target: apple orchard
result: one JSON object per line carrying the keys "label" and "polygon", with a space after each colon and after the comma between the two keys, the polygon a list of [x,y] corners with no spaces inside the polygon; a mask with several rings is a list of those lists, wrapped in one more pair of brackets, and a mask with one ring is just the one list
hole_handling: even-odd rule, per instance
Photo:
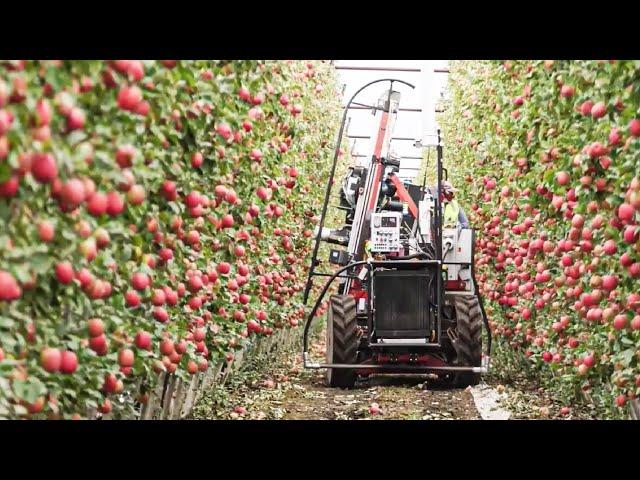
{"label": "apple orchard", "polygon": [[[0,61],[0,418],[92,418],[109,413],[113,418],[131,418],[148,401],[162,374],[188,380],[234,358],[248,343],[299,327],[306,314],[301,302],[313,232],[318,216],[341,112],[337,76],[329,62],[311,61]],[[508,61],[504,62],[452,62],[447,110],[440,119],[445,137],[445,161],[478,237],[476,255],[477,277],[500,353],[493,362],[518,359],[569,407],[575,401],[594,402],[606,416],[621,417],[640,391],[640,252],[638,217],[640,206],[640,63],[629,61]]]}
{"label": "apple orchard", "polygon": [[447,141],[447,157],[459,163],[453,178],[464,191],[461,196],[479,236],[476,257],[478,276],[495,337],[530,368],[569,406],[574,401],[587,399],[608,416],[624,417],[628,404],[640,391],[640,246],[639,235],[640,185],[640,62],[636,61],[548,61],[453,62],[448,107],[441,119]]}
{"label": "apple orchard", "polygon": [[298,326],[304,313],[298,292],[303,288],[311,235],[333,146],[340,104],[335,74],[329,62],[275,61],[2,61],[0,72],[0,418],[86,418],[91,411],[130,418],[132,409],[146,402],[160,372],[188,378],[221,362],[232,362],[235,353],[253,338]]}

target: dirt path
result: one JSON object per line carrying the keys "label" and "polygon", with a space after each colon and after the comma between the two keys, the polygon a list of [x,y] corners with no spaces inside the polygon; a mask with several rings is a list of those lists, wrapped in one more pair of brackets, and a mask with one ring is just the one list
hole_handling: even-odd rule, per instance
{"label": "dirt path", "polygon": [[[422,378],[402,377],[375,377],[351,390],[332,389],[325,386],[323,380],[324,370],[303,370],[300,352],[296,350],[253,361],[224,384],[214,386],[195,407],[191,419],[288,419],[293,420],[312,419],[316,420],[357,419],[480,419],[479,407],[484,418],[539,419],[584,419],[597,418],[593,405],[571,404],[567,412],[563,410],[564,404],[558,399],[551,397],[543,386],[513,366],[509,367],[506,362],[495,361],[490,374],[485,375],[483,384],[473,389],[476,399],[469,389],[442,389]],[[324,335],[320,334],[311,344],[312,359],[324,358]]]}
{"label": "dirt path", "polygon": [[[261,373],[247,373],[245,377],[236,379],[226,388],[220,388],[211,392],[195,409],[193,418],[282,419],[296,420],[309,419],[317,420],[378,419],[480,419],[470,392],[466,389],[440,389],[421,378],[409,377],[375,377],[350,390],[332,389],[323,384],[323,370],[307,370],[302,368],[302,362],[298,352],[292,352],[276,364],[271,364],[268,370]],[[312,358],[322,358],[324,350],[323,340],[311,343]]]}

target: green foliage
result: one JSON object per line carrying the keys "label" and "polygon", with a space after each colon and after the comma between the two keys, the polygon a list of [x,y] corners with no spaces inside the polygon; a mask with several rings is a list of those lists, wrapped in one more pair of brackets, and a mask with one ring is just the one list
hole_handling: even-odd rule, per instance
{"label": "green foliage", "polygon": [[[0,124],[0,193],[12,175],[20,181],[17,194],[0,196],[0,271],[8,272],[21,287],[20,299],[0,303],[0,418],[24,416],[25,405],[46,399],[43,409],[33,417],[68,418],[97,407],[109,396],[115,413],[131,410],[139,392],[149,392],[155,385],[158,369],[175,368],[175,375],[187,378],[187,363],[207,358],[210,367],[257,337],[300,323],[304,312],[301,300],[311,242],[309,234],[318,218],[340,113],[339,93],[333,67],[322,61],[176,61],[113,62],[93,61],[21,61],[0,63],[0,110],[14,117],[5,132]],[[98,192],[118,192],[125,204],[121,213],[92,216],[88,211],[88,197],[76,209],[64,208],[60,187],[72,179],[92,182]],[[46,372],[40,364],[40,351],[47,347],[76,352],[79,367],[73,374]],[[170,318],[165,324],[154,319],[151,298],[155,289],[179,290],[182,283],[188,288],[175,305],[163,304]],[[55,159],[57,178],[51,183],[38,183],[29,170],[35,153],[50,153]],[[150,274],[153,285],[140,292],[141,306],[127,308],[124,297],[135,271]],[[90,348],[87,319],[102,319],[109,349],[101,356]],[[76,275],[84,267],[92,274],[89,284],[81,288],[78,278],[63,286],[55,275],[56,264],[69,260]],[[159,352],[159,343],[165,336],[175,342],[187,339],[187,352],[172,360]],[[117,394],[105,394],[101,389],[107,373],[115,373],[129,395],[121,404]],[[124,87],[136,85],[143,96],[132,112],[118,103]],[[135,361],[128,375],[119,371],[118,353],[123,347],[134,349]],[[143,329],[152,335],[151,351],[135,348],[134,335]],[[194,190],[205,196],[199,212],[188,209],[184,198]],[[56,231],[51,242],[40,241],[39,224],[50,221]],[[39,125],[38,101],[49,104],[52,116],[48,125]],[[207,329],[203,353],[190,338],[199,325]],[[239,278],[238,267],[248,265],[247,283],[234,290],[229,280]],[[169,201],[162,191],[166,181],[176,182],[177,198]],[[129,182],[141,186],[145,198],[141,203],[133,202]],[[232,271],[212,282],[219,262],[230,262]],[[130,161],[117,160],[119,148],[129,144],[134,148]],[[260,310],[267,316],[255,332],[246,328]],[[198,292],[189,291],[189,277],[200,276],[205,284]],[[238,201],[234,203],[215,190],[218,185],[235,191]],[[109,242],[99,245],[94,259],[90,253],[93,242],[106,232]],[[272,197],[264,202],[255,194],[258,187],[271,187]],[[171,248],[174,258],[165,264],[157,255],[161,248]],[[82,127],[68,130],[69,122],[83,113]],[[221,219],[229,213],[235,224],[230,228],[221,228]],[[225,124],[233,133],[228,140],[215,130]],[[191,160],[196,151],[203,155],[202,165],[193,168]],[[259,207],[259,215],[252,219],[247,212],[252,203]],[[202,307],[188,306],[194,296],[202,299]],[[236,310],[245,312],[245,321],[233,320]],[[239,293],[250,296],[247,305],[239,304]],[[239,98],[240,88],[248,89],[249,99]],[[192,231],[200,234],[198,243],[188,240]],[[235,246],[245,247],[244,257],[236,256]]]}
{"label": "green foliage", "polygon": [[[640,394],[640,330],[631,328],[632,319],[640,313],[629,295],[638,293],[638,277],[620,262],[624,253],[636,264],[640,259],[640,242],[625,242],[622,234],[627,225],[638,225],[638,172],[640,165],[640,140],[630,131],[630,121],[640,118],[640,63],[636,61],[465,61],[452,63],[447,110],[440,118],[446,142],[445,159],[455,183],[464,190],[460,194],[478,234],[477,271],[492,322],[494,334],[530,363],[547,387],[554,390],[568,404],[587,394],[607,416],[622,416],[622,410],[615,402]],[[580,112],[585,101],[604,102],[605,111],[601,117]],[[636,202],[632,220],[618,220],[618,206]],[[604,275],[615,275],[619,283],[611,292],[599,285]],[[593,353],[596,365],[579,373],[583,359]],[[603,253],[603,244],[611,239],[618,248],[614,254]],[[623,315],[627,321],[624,328],[614,328],[613,317]],[[565,186],[556,180],[558,172],[567,172],[569,180]],[[531,247],[538,239],[549,242],[544,251]],[[599,154],[591,146],[597,141],[607,149]],[[563,255],[571,258],[573,266],[566,267],[560,262]],[[617,130],[621,141],[613,143],[609,135]],[[597,229],[592,223],[598,215],[605,220]],[[536,277],[537,272],[549,272],[549,281]],[[569,238],[574,242],[564,250],[561,243]],[[543,361],[544,353],[555,355],[551,361]],[[569,347],[570,339],[578,340],[577,346]]]}

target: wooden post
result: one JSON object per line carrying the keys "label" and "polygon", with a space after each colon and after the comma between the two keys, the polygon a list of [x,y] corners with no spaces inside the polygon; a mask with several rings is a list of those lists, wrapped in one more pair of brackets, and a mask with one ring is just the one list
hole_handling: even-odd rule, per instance
{"label": "wooden post", "polygon": [[149,393],[149,397],[148,401],[140,417],[144,420],[155,419],[157,411],[161,409],[160,401],[162,397],[162,393],[164,386],[164,381],[166,376],[166,372],[162,372],[158,377],[158,382],[155,388]]}
{"label": "wooden post", "polygon": [[161,416],[163,420],[167,419],[169,415],[172,402],[175,385],[177,378],[173,375],[170,376],[167,388],[163,401]]}
{"label": "wooden post", "polygon": [[180,418],[184,418],[189,415],[194,404],[195,394],[203,374],[199,373],[193,376],[186,393],[185,398],[180,410]]}

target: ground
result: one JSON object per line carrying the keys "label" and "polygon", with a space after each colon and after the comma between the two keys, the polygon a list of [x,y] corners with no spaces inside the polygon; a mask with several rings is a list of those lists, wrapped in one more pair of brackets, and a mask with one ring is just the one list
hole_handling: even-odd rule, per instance
{"label": "ground", "polygon": [[[348,390],[329,388],[324,385],[324,370],[304,370],[300,353],[297,348],[275,358],[254,359],[225,384],[215,386],[196,406],[190,418],[197,419],[238,419],[341,420],[392,419],[423,420],[450,419],[465,420],[482,419],[477,407],[482,400],[475,401],[470,389],[442,388],[432,381],[413,377],[374,377]],[[561,414],[561,405],[529,379],[505,377],[499,368],[494,374],[486,376],[482,389],[492,392],[501,408],[507,410],[511,419],[553,419],[594,418],[588,408],[572,408],[569,414]],[[320,334],[311,343],[311,356],[315,359],[324,358],[324,335]]]}
{"label": "ground", "polygon": [[[311,420],[383,419],[480,419],[470,392],[465,389],[444,389],[432,386],[422,378],[408,377],[376,377],[361,383],[354,389],[346,390],[329,388],[324,385],[324,370],[303,370],[300,352],[292,352],[278,362],[272,362],[268,371],[261,375],[245,372],[224,388],[215,388],[195,409],[193,418],[226,418]],[[324,343],[321,338],[311,344],[312,358],[322,358],[324,350]],[[244,414],[238,407],[245,408]]]}

